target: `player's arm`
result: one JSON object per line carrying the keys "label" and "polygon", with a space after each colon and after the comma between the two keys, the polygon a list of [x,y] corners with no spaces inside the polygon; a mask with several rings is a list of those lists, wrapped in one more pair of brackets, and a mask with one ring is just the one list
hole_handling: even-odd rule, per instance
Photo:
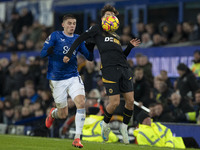
{"label": "player's arm", "polygon": [[75,49],[84,41],[92,37],[98,33],[99,29],[100,28],[96,25],[94,26],[93,26],[87,31],[79,36],[74,42],[70,48],[70,49],[66,55],[63,59],[63,62],[68,63],[68,62],[70,59]]}
{"label": "player's arm", "polygon": [[87,44],[87,49],[85,44],[86,43],[82,42],[79,48],[79,51],[82,52],[80,53],[84,55],[87,60],[92,61],[94,57],[93,56],[94,44],[88,45]]}
{"label": "player's arm", "polygon": [[46,40],[40,54],[41,57],[43,58],[52,54],[53,54],[54,47],[55,43],[55,35],[56,37],[55,32],[54,32],[50,35],[49,36]]}
{"label": "player's arm", "polygon": [[139,46],[140,42],[141,43],[139,39],[135,38],[137,39],[132,39],[129,43],[127,47],[124,51],[125,52],[123,52],[126,57],[127,57],[132,49],[133,48]]}

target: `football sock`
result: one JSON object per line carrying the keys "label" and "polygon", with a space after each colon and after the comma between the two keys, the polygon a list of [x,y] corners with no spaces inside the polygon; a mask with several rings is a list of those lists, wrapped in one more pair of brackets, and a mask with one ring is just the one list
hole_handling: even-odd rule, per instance
{"label": "football sock", "polygon": [[112,116],[112,114],[109,114],[105,109],[104,114],[104,121],[105,123],[109,123],[110,120]]}
{"label": "football sock", "polygon": [[128,110],[128,109],[124,107],[123,116],[123,122],[124,124],[128,124],[132,116],[133,110]]}
{"label": "football sock", "polygon": [[51,114],[52,118],[57,119],[58,119],[58,109],[57,108],[53,110]]}
{"label": "football sock", "polygon": [[75,118],[76,132],[75,138],[80,138],[80,136],[82,132],[83,127],[85,119],[85,108],[81,109],[77,109],[76,115]]}

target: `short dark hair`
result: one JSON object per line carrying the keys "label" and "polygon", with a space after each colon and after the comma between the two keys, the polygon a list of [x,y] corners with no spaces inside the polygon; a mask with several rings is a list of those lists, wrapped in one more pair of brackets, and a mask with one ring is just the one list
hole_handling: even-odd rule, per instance
{"label": "short dark hair", "polygon": [[105,12],[110,11],[114,13],[115,13],[116,17],[119,13],[114,6],[109,5],[105,5],[101,10],[101,16],[102,18],[105,14]]}
{"label": "short dark hair", "polygon": [[177,66],[177,70],[186,71],[188,70],[188,67],[183,63],[181,63]]}
{"label": "short dark hair", "polygon": [[73,15],[71,14],[67,14],[63,16],[63,21],[67,20],[68,19],[75,19],[77,18]]}

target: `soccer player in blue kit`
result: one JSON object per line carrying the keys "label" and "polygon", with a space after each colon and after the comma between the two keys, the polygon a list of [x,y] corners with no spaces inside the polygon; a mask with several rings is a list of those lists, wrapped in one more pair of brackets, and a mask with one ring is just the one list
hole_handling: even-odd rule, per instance
{"label": "soccer player in blue kit", "polygon": [[93,53],[89,51],[86,47],[84,41],[79,45],[73,53],[71,58],[68,63],[63,63],[63,58],[69,50],[72,44],[80,35],[74,34],[76,26],[76,18],[72,15],[68,14],[63,17],[62,27],[65,29],[62,31],[56,31],[51,34],[46,40],[40,55],[44,57],[48,56],[49,61],[48,66],[47,78],[49,79],[53,97],[56,104],[56,108],[52,108],[49,113],[46,119],[45,123],[47,128],[50,128],[55,118],[56,119],[64,119],[68,116],[67,96],[69,95],[75,103],[77,110],[75,118],[76,130],[76,134],[73,141],[72,146],[80,148],[84,147],[81,143],[80,138],[85,119],[85,91],[84,87],[83,82],[77,70],[77,60],[76,56],[78,52],[82,53],[89,61],[93,61]]}

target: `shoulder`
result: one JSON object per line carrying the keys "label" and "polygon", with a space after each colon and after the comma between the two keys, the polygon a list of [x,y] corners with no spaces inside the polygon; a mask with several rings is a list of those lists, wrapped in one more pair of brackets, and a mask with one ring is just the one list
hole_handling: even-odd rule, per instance
{"label": "shoulder", "polygon": [[78,34],[74,34],[74,38],[77,38],[81,35]]}
{"label": "shoulder", "polygon": [[55,38],[56,36],[61,34],[61,31],[56,31],[52,32],[49,36],[48,39]]}
{"label": "shoulder", "polygon": [[57,35],[63,33],[60,31],[55,31],[50,34],[52,35]]}

